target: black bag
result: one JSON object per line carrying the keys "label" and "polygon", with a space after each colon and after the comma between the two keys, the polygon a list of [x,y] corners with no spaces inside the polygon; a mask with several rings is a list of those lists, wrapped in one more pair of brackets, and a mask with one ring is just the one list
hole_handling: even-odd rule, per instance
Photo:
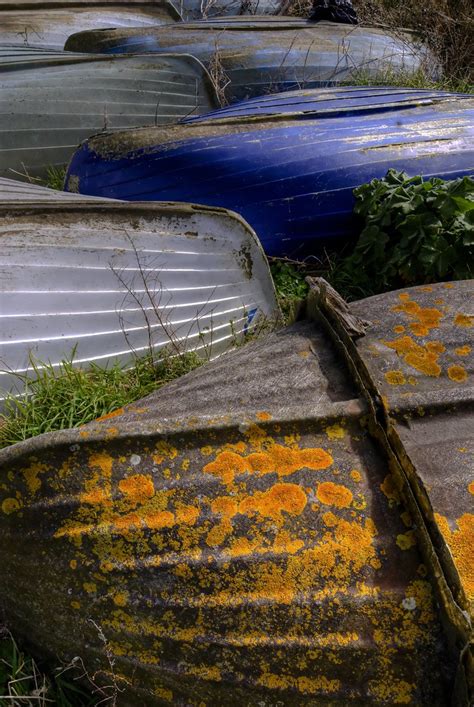
{"label": "black bag", "polygon": [[351,0],[314,0],[312,13],[308,19],[313,22],[324,20],[341,23],[353,24],[357,24],[358,20],[356,12],[353,7]]}

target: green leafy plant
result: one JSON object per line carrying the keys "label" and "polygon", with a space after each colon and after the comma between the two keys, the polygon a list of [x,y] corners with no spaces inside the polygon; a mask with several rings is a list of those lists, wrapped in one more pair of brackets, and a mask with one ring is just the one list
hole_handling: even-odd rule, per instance
{"label": "green leafy plant", "polygon": [[472,277],[474,258],[474,179],[468,176],[448,182],[437,178],[425,181],[419,176],[410,178],[407,174],[390,169],[384,179],[376,179],[354,190],[356,201],[354,212],[362,219],[363,228],[353,252],[341,261],[332,274],[332,282],[347,297],[375,294],[389,289],[444,280],[466,279]]}
{"label": "green leafy plant", "polygon": [[284,323],[291,323],[296,318],[299,307],[302,302],[306,297],[309,288],[305,280],[305,274],[304,267],[294,263],[274,258],[271,264],[271,270],[279,303],[283,316]]}

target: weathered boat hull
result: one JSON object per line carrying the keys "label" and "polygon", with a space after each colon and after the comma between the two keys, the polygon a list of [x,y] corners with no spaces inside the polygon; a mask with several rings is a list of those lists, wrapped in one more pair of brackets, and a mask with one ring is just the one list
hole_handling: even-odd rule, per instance
{"label": "weathered boat hull", "polygon": [[116,129],[146,124],[169,123],[192,113],[203,112],[216,105],[215,93],[206,70],[195,58],[188,55],[151,57],[120,57],[90,56],[23,47],[9,47],[0,50],[0,89],[2,93],[2,112],[0,116],[0,175],[6,177],[45,176],[48,167],[65,165],[78,144],[89,135],[108,127]]}
{"label": "weathered boat hull", "polygon": [[112,0],[85,2],[78,0],[63,0],[59,2],[50,1],[40,2],[19,0],[15,1],[3,0],[0,4],[0,44],[30,45],[34,47],[41,46],[62,50],[69,35],[75,32],[112,27],[150,27],[179,20],[180,16],[172,3],[161,0],[150,2],[146,0]]}
{"label": "weathered boat hull", "polygon": [[271,255],[301,256],[327,248],[338,248],[356,235],[357,227],[352,214],[354,188],[374,178],[382,178],[389,168],[404,170],[411,175],[435,176],[450,179],[474,172],[474,97],[442,92],[379,88],[340,88],[304,91],[252,100],[170,128],[146,128],[113,136],[102,135],[91,138],[76,152],[69,165],[67,183],[70,190],[76,185],[81,193],[132,200],[149,199],[180,199],[226,207],[241,213],[257,232],[266,252]]}
{"label": "weathered boat hull", "polygon": [[227,212],[183,204],[133,205],[60,196],[56,203],[40,203],[33,191],[27,201],[0,202],[0,259],[2,271],[0,329],[0,387],[3,398],[8,391],[21,392],[25,383],[14,374],[33,374],[30,358],[56,366],[75,349],[75,364],[85,366],[93,362],[103,365],[117,361],[127,365],[134,357],[152,353],[158,357],[161,351],[195,350],[204,357],[213,357],[233,346],[260,321],[276,316],[277,309],[272,281],[264,255],[254,233],[240,218]]}
{"label": "weathered boat hull", "polygon": [[[4,482],[0,488],[1,563],[0,587],[8,622],[34,645],[68,659],[77,654],[98,682],[119,690],[120,705],[194,704],[231,705],[273,703],[288,705],[423,705],[469,704],[468,682],[469,606],[454,585],[443,556],[450,543],[435,540],[425,504],[414,502],[418,482],[450,524],[468,501],[472,468],[464,451],[474,438],[464,422],[469,394],[448,376],[452,358],[458,360],[457,348],[467,346],[469,329],[456,325],[468,310],[473,283],[458,283],[449,290],[443,285],[380,296],[351,305],[349,315],[362,314],[373,322],[355,342],[336,309],[321,297],[316,306],[317,322],[300,323],[231,354],[175,382],[109,419],[24,442],[0,453]],[[393,350],[394,327],[405,326],[422,345],[444,342],[440,376],[423,375]],[[449,468],[449,489],[443,488],[441,456],[430,471],[440,422],[459,420],[457,432],[443,439],[443,452],[461,463]],[[411,432],[411,446],[429,457],[406,478],[403,448],[392,447],[392,432],[403,427]],[[385,417],[376,390],[386,388],[388,368],[403,373],[402,387],[389,387]],[[426,334],[409,328],[419,320],[434,322],[423,313],[441,305],[439,327]],[[472,571],[458,550],[465,547],[460,524],[449,562],[458,569]],[[450,399],[445,406],[431,394],[440,389]]]}
{"label": "weathered boat hull", "polygon": [[190,52],[206,65],[215,76],[223,97],[231,101],[273,92],[348,82],[355,74],[363,72],[373,76],[390,70],[411,72],[419,69],[426,57],[425,52],[413,43],[413,36],[408,33],[395,36],[382,29],[359,27],[326,22],[313,24],[297,18],[264,17],[242,17],[226,18],[190,23],[182,23],[167,27],[150,29],[111,29],[99,32],[83,32],[70,37],[65,46],[67,50],[110,53],[177,52]]}
{"label": "weathered boat hull", "polygon": [[181,17],[186,21],[204,18],[212,18],[220,16],[233,15],[271,15],[278,14],[282,4],[281,0],[174,0],[174,4]]}

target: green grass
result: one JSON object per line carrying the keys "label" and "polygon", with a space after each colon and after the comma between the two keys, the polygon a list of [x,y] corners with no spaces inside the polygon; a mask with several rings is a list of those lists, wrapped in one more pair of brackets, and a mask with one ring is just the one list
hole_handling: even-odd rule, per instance
{"label": "green grass", "polygon": [[26,387],[26,394],[18,398],[11,396],[7,399],[4,413],[0,417],[0,448],[4,447],[46,432],[80,426],[127,404],[146,396],[154,390],[194,369],[203,362],[195,353],[184,353],[178,356],[165,355],[162,361],[154,363],[150,356],[136,359],[134,367],[127,369],[118,364],[105,368],[93,365],[87,370],[74,366],[74,351],[70,358],[63,360],[56,370],[51,364],[44,364],[32,359],[31,363],[36,377],[32,381],[23,376],[17,376]]}
{"label": "green grass", "polygon": [[441,78],[438,80],[433,80],[428,77],[422,68],[414,72],[398,71],[389,68],[387,71],[374,75],[362,70],[354,73],[347,85],[358,86],[388,86],[437,90],[474,94],[474,85],[466,79],[454,79],[447,77]]}
{"label": "green grass", "polygon": [[44,672],[42,666],[21,650],[9,632],[0,628],[0,706],[5,707],[12,707],[18,705],[45,707],[49,705],[54,705],[58,707],[91,707],[99,702],[100,698],[93,697],[77,685],[72,678],[70,668],[60,668],[53,674]]}
{"label": "green grass", "polygon": [[43,180],[44,186],[48,187],[55,190],[63,191],[64,185],[64,181],[66,173],[66,167],[58,167],[50,166],[47,170],[47,176],[45,180]]}

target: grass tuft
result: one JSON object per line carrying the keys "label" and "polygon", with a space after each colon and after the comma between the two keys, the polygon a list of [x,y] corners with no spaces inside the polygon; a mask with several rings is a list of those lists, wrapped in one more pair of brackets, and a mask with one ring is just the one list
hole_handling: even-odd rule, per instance
{"label": "grass tuft", "polygon": [[63,191],[64,189],[64,182],[66,174],[66,167],[58,167],[50,166],[47,170],[47,175],[44,181],[44,185],[54,190]]}
{"label": "grass tuft", "polygon": [[422,68],[414,72],[402,71],[389,68],[385,71],[374,75],[362,69],[358,71],[354,72],[347,84],[353,86],[388,86],[434,90],[438,90],[468,94],[474,94],[474,86],[465,76],[460,78],[452,77],[447,76],[436,80],[431,79]]}
{"label": "grass tuft", "polygon": [[203,362],[195,353],[184,353],[178,356],[165,355],[159,363],[154,362],[151,356],[136,359],[133,367],[126,369],[118,363],[106,368],[93,364],[86,370],[74,365],[74,350],[70,357],[63,360],[57,369],[50,364],[30,359],[35,378],[30,379],[23,375],[18,375],[20,383],[25,386],[25,393],[19,397],[9,396],[5,403],[5,409],[0,418],[0,448],[4,447],[43,433],[80,426],[147,395],[154,390],[196,368]]}

